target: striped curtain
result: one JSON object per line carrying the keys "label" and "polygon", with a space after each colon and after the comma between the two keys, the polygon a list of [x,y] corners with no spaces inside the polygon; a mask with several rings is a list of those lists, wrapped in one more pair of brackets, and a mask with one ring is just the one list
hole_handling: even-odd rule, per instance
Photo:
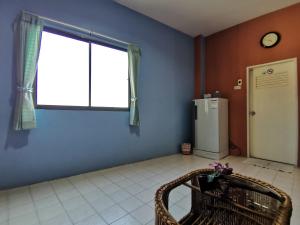
{"label": "striped curtain", "polygon": [[129,45],[128,48],[128,62],[129,66],[128,67],[129,71],[130,91],[131,96],[130,105],[130,125],[133,126],[137,126],[137,128],[140,124],[139,112],[138,101],[138,95],[137,91],[138,87],[138,77],[140,62],[141,54],[141,50],[137,47],[133,45]]}
{"label": "striped curtain", "polygon": [[31,129],[36,127],[36,120],[33,97],[33,85],[35,78],[37,69],[37,65],[40,47],[41,38],[43,27],[39,19],[39,18],[29,15],[22,13],[21,17],[16,26],[17,38],[16,48],[17,50],[16,56],[17,80],[17,85],[16,102],[14,116],[14,130],[20,130]]}

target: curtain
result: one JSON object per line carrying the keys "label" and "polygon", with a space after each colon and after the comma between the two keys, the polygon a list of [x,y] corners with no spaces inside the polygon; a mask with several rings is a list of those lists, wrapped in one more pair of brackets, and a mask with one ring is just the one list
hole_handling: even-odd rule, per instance
{"label": "curtain", "polygon": [[33,85],[35,78],[37,69],[37,65],[40,47],[41,38],[43,27],[39,19],[39,18],[29,15],[22,13],[21,17],[16,25],[15,29],[17,37],[16,40],[16,72],[17,86],[16,101],[14,117],[14,130],[20,130],[31,129],[36,127],[36,119],[33,98]]}
{"label": "curtain", "polygon": [[141,55],[141,50],[137,47],[133,45],[129,45],[128,48],[128,67],[129,71],[130,91],[131,98],[130,103],[130,125],[133,126],[137,126],[137,128],[140,124],[139,114],[138,101],[137,87],[138,79],[139,68]]}

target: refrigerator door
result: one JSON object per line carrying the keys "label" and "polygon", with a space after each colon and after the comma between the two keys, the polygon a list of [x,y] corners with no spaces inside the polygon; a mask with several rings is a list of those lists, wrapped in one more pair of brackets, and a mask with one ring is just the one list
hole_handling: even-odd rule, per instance
{"label": "refrigerator door", "polygon": [[200,100],[195,100],[195,104],[197,108],[197,117],[195,120],[195,148],[201,150],[213,152],[219,152],[219,136],[218,132],[219,126],[218,116],[219,104],[219,99],[198,99]]}

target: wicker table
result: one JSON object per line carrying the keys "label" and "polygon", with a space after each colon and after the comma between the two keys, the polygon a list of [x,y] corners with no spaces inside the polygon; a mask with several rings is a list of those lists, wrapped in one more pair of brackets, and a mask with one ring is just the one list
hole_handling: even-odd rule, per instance
{"label": "wicker table", "polygon": [[[223,176],[214,182],[220,185],[209,189],[201,185],[200,178],[214,171],[210,169],[200,169],[187,174],[173,181],[162,186],[157,190],[155,198],[156,225],[217,225],[286,225],[290,224],[290,219],[292,212],[292,205],[290,197],[282,191],[271,185],[256,179],[237,174],[233,174],[229,176]],[[168,197],[170,192],[180,185],[185,185],[192,189],[191,194],[191,211],[179,221],[176,221],[172,215],[168,211]],[[225,193],[223,188],[220,188],[224,181],[227,186]]]}

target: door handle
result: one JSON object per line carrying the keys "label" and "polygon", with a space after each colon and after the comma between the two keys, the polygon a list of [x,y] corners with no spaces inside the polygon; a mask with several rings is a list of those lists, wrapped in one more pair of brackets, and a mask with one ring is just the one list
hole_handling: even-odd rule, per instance
{"label": "door handle", "polygon": [[249,115],[252,116],[256,115],[256,112],[255,111],[251,111],[250,110]]}

